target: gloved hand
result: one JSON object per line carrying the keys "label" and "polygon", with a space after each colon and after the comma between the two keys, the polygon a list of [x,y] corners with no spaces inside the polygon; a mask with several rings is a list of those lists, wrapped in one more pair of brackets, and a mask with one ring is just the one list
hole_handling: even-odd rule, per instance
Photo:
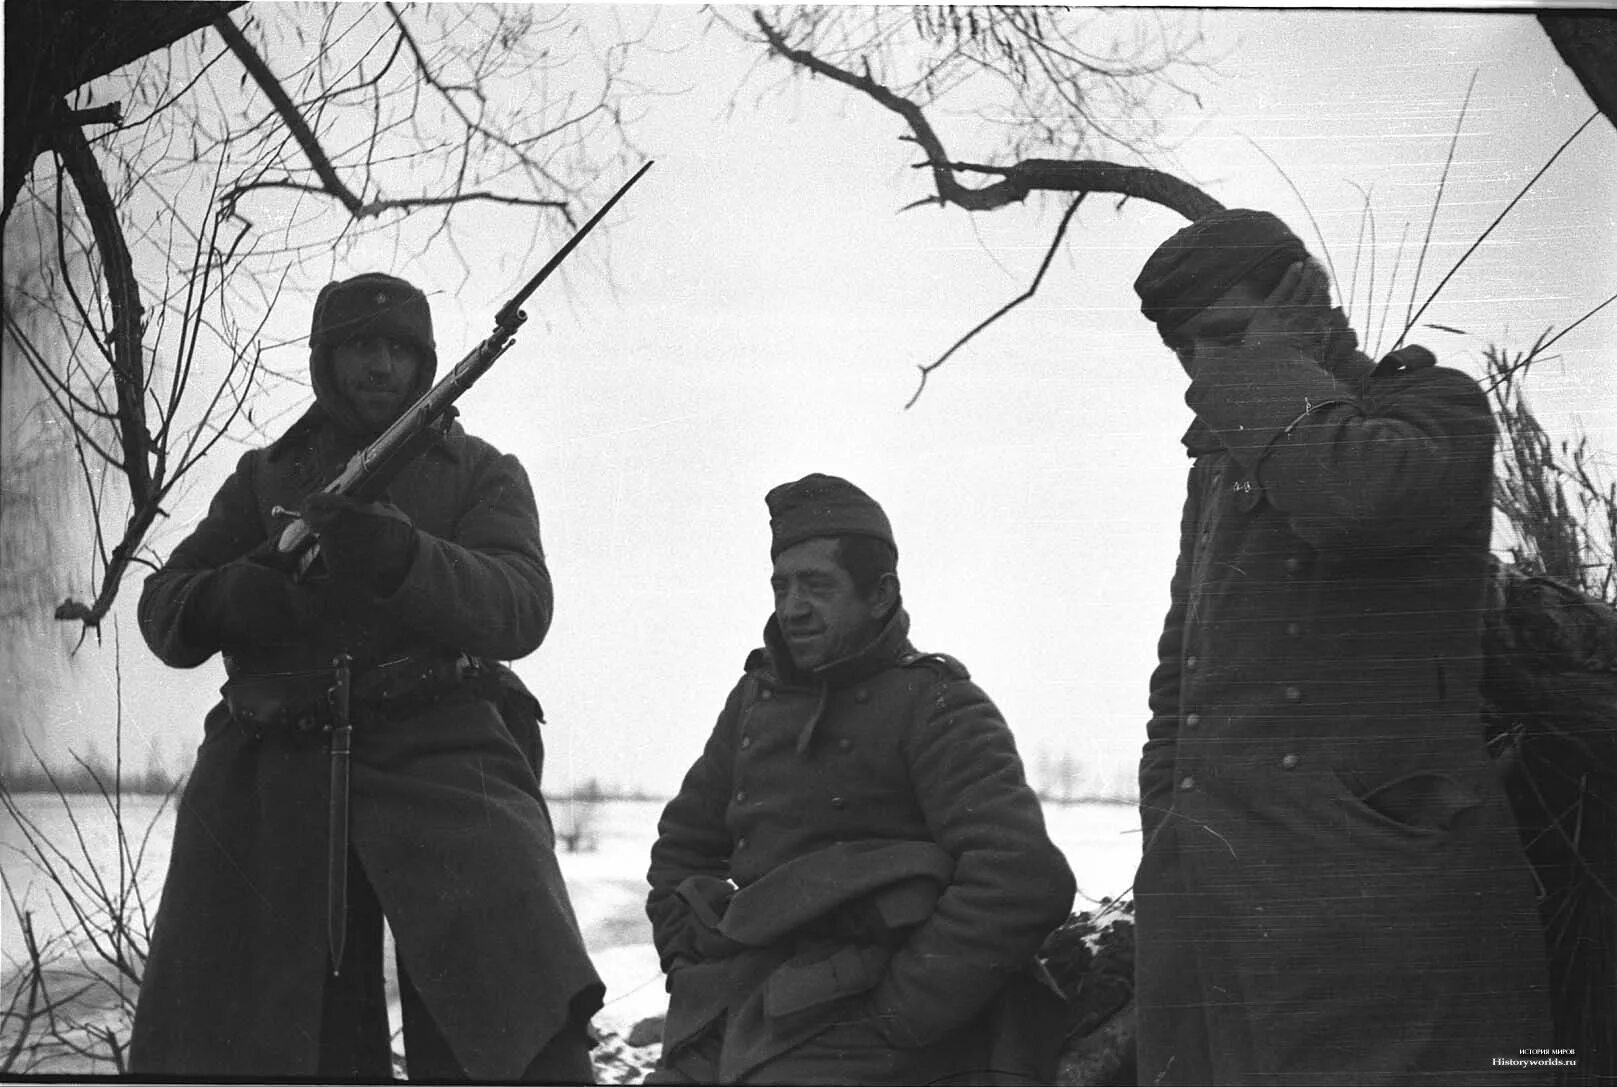
{"label": "gloved hand", "polygon": [[361,502],[349,497],[320,492],[308,496],[302,503],[301,517],[318,538],[323,559],[333,577],[351,585],[361,585],[377,596],[386,596],[396,591],[414,560],[417,533],[409,517],[391,503]]}
{"label": "gloved hand", "polygon": [[295,582],[283,565],[272,565],[275,541],[273,537],[252,552],[205,575],[187,599],[183,621],[194,639],[223,646],[281,644],[295,641],[320,622],[323,610],[323,596],[315,589]]}
{"label": "gloved hand", "polygon": [[745,946],[722,934],[719,930],[722,916],[735,892],[735,887],[729,880],[705,875],[693,875],[683,879],[672,895],[663,900],[657,912],[663,920],[653,920],[664,932],[662,954],[665,970],[672,970],[675,964],[683,965],[696,964],[729,957],[745,950]]}
{"label": "gloved hand", "polygon": [[1252,315],[1236,340],[1196,344],[1194,375],[1185,399],[1203,418],[1211,400],[1224,400],[1244,404],[1273,395],[1306,396],[1318,381],[1320,370],[1332,370],[1337,352],[1352,352],[1357,342],[1341,310],[1331,308],[1329,275],[1316,262],[1309,258],[1292,264],[1272,291],[1250,311]]}
{"label": "gloved hand", "polygon": [[1253,348],[1291,347],[1316,360],[1323,358],[1325,337],[1330,331],[1330,286],[1328,273],[1316,262],[1309,258],[1293,264],[1255,312],[1245,331],[1242,345]]}

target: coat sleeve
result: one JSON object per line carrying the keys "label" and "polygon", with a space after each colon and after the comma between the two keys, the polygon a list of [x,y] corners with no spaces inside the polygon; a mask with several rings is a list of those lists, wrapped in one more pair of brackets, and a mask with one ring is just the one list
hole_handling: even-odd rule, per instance
{"label": "coat sleeve", "polygon": [[647,914],[652,923],[654,940],[665,972],[699,956],[695,946],[696,934],[707,927],[695,924],[687,904],[675,891],[689,876],[700,875],[728,879],[732,846],[725,820],[733,778],[734,740],[746,680],[733,690],[699,758],[688,771],[676,796],[665,806],[651,852]]}
{"label": "coat sleeve", "polygon": [[239,460],[237,467],[215,495],[207,513],[193,532],[174,549],[166,563],[145,580],[138,606],[138,621],[144,639],[157,657],[170,667],[191,668],[206,662],[221,646],[201,638],[188,620],[187,608],[198,587],[218,568],[245,555],[268,538],[259,519],[253,479],[257,453],[249,452]]}
{"label": "coat sleeve", "polygon": [[537,507],[527,474],[513,455],[496,454],[477,467],[451,535],[447,539],[418,530],[415,558],[399,588],[378,603],[385,613],[444,644],[452,645],[474,655],[511,661],[537,650],[548,631],[552,616],[553,590],[542,547]]}
{"label": "coat sleeve", "polygon": [[1438,367],[1368,380],[1355,386],[1337,379],[1293,347],[1232,348],[1207,354],[1187,392],[1186,401],[1213,430],[1246,473],[1262,485],[1271,504],[1288,516],[1294,531],[1313,546],[1325,549],[1357,544],[1390,547],[1417,546],[1476,517],[1478,492],[1487,494],[1491,479],[1494,426],[1486,398],[1474,380],[1459,371]]}
{"label": "coat sleeve", "polygon": [[871,1010],[889,1040],[901,1047],[928,1046],[975,1019],[1014,974],[1026,966],[1047,935],[1070,915],[1076,885],[1066,859],[1048,837],[1039,801],[1027,783],[1012,735],[995,706],[976,685],[964,679],[941,680],[920,707],[906,746],[913,787],[934,841],[954,858],[954,873],[929,919],[914,930],[893,956],[886,974],[871,994]]}
{"label": "coat sleeve", "polygon": [[1143,748],[1139,768],[1140,809],[1143,839],[1147,845],[1171,805],[1177,739],[1180,722],[1183,639],[1188,603],[1188,590],[1198,512],[1195,477],[1192,473],[1181,520],[1179,552],[1170,587],[1170,605],[1157,646],[1158,661],[1150,679],[1148,704],[1151,715],[1146,728],[1147,738]]}

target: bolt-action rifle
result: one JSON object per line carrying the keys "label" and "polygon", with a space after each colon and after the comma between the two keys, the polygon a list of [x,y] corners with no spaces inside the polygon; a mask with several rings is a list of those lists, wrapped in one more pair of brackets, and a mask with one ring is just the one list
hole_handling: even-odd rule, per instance
{"label": "bolt-action rifle", "polygon": [[[427,391],[370,444],[353,455],[339,475],[322,491],[352,497],[360,501],[376,501],[405,466],[447,431],[458,413],[453,404],[510,348],[527,315],[520,307],[652,164],[649,160],[606,202],[496,314],[493,334],[470,350],[454,368]],[[283,528],[276,547],[279,555],[301,580],[307,577],[319,553],[318,539],[301,516]]]}

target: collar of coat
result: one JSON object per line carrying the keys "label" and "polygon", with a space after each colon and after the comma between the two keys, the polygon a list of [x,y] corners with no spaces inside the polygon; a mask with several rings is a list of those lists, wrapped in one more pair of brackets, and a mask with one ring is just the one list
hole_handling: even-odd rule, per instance
{"label": "collar of coat", "polygon": [[[320,452],[345,461],[367,444],[339,426],[324,408],[315,402],[281,436],[268,446],[268,457],[271,463],[301,451],[319,448]],[[461,459],[457,448],[466,433],[458,421],[454,421],[443,435],[429,447],[430,451],[454,461]]]}
{"label": "collar of coat", "polygon": [[752,654],[747,661],[747,671],[762,669],[771,673],[783,686],[838,688],[858,683],[887,669],[899,665],[916,654],[908,641],[909,617],[900,599],[888,620],[872,641],[853,653],[808,671],[797,669],[775,617],[771,615],[764,628],[765,646]]}

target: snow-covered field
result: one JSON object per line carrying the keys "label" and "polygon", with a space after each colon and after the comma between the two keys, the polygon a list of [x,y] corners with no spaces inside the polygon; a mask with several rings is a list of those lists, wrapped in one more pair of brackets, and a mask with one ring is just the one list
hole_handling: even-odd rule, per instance
{"label": "snow-covered field", "polygon": [[[581,814],[587,828],[579,852],[560,852],[559,859],[591,955],[608,988],[605,1006],[595,1021],[599,1029],[623,1036],[640,1020],[663,1013],[666,997],[644,910],[645,871],[663,801],[604,801],[587,811],[560,799],[551,804],[558,830],[566,831]],[[1080,897],[1075,909],[1087,908],[1096,899],[1121,896],[1131,884],[1140,842],[1136,812],[1132,805],[1080,803],[1045,806],[1051,836],[1066,854],[1078,878]],[[30,795],[17,798],[21,814],[62,852],[52,860],[61,872],[71,866],[88,875],[93,864],[103,881],[117,882],[119,849],[115,823],[102,799],[90,797],[75,798],[69,810],[54,796]],[[75,925],[59,893],[30,860],[23,830],[11,815],[0,815],[0,872],[12,901],[30,913],[39,940],[68,935]],[[154,913],[169,855],[174,813],[147,796],[126,798],[123,815],[129,842],[125,868],[136,868],[137,882],[148,909]],[[11,980],[23,955],[16,912],[7,901],[0,916],[0,974]],[[9,1023],[0,1035],[0,1051],[8,1046],[12,1028]],[[9,984],[0,996],[10,997]]]}

